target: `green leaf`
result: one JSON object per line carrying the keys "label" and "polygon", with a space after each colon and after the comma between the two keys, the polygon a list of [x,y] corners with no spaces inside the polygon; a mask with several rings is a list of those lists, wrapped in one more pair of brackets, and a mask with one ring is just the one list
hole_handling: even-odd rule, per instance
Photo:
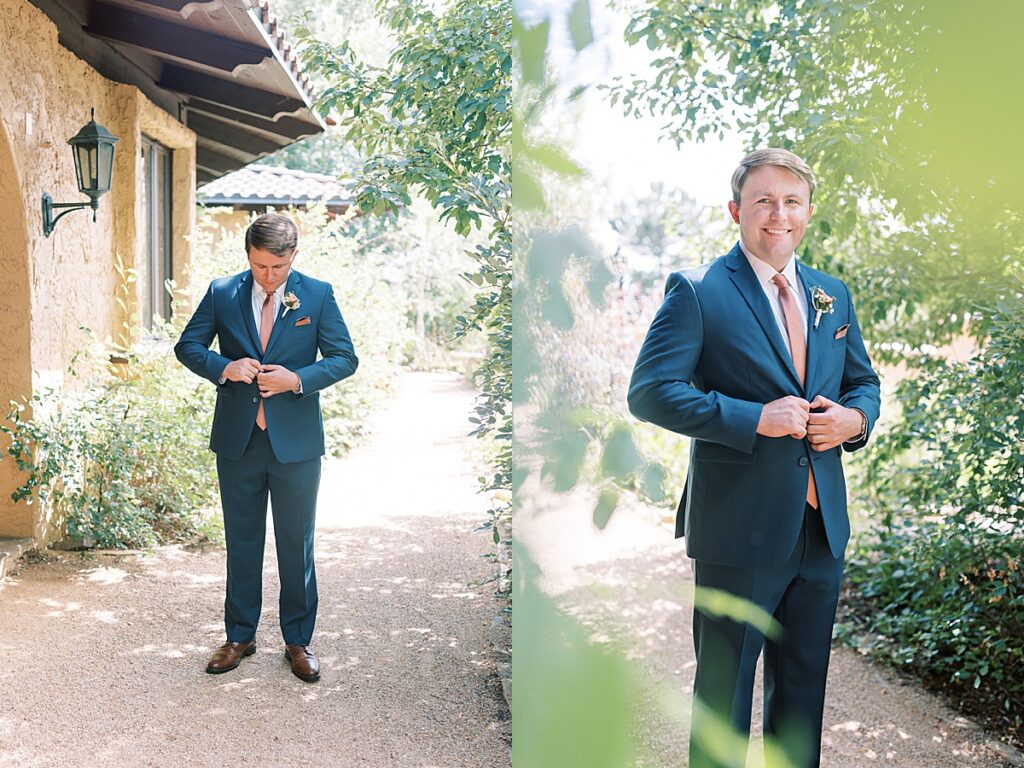
{"label": "green leaf", "polygon": [[740,623],[747,623],[770,639],[780,639],[783,628],[769,613],[752,602],[727,592],[707,587],[697,587],[694,592],[694,609],[713,617],[726,617]]}
{"label": "green leaf", "polygon": [[545,78],[545,69],[546,53],[550,30],[550,18],[544,21],[530,28],[523,28],[515,20],[513,26],[514,34],[518,42],[519,57],[523,75],[524,83],[541,83]]}
{"label": "green leaf", "polygon": [[550,455],[542,469],[542,476],[550,480],[555,491],[560,492],[565,492],[572,489],[579,479],[585,457],[588,440],[585,434],[581,431],[575,431],[555,440],[551,445]]}
{"label": "green leaf", "polygon": [[643,494],[653,502],[658,503],[666,498],[664,486],[667,475],[663,465],[651,463],[646,466],[640,478],[640,489]]}
{"label": "green leaf", "polygon": [[570,159],[563,149],[553,144],[544,144],[540,145],[530,145],[526,147],[525,152],[526,156],[553,171],[560,174],[577,178],[586,175],[586,171],[580,166]]}
{"label": "green leaf", "polygon": [[631,433],[628,427],[624,425],[615,426],[605,443],[601,459],[601,469],[605,476],[609,476],[621,480],[643,466],[643,461],[636,447]]}
{"label": "green leaf", "polygon": [[541,305],[542,313],[545,319],[553,326],[561,330],[569,330],[574,326],[573,312],[561,288],[554,286],[550,286],[548,295]]}
{"label": "green leaf", "polygon": [[534,175],[524,168],[520,167],[515,170],[512,188],[512,199],[514,207],[526,210],[544,210],[546,206],[543,192]]}
{"label": "green leaf", "polygon": [[592,516],[594,525],[599,529],[604,530],[618,504],[619,496],[618,490],[610,489],[603,489],[600,494]]}
{"label": "green leaf", "polygon": [[569,29],[573,45],[577,52],[582,50],[593,42],[593,35],[589,4],[589,0],[574,0],[568,16]]}

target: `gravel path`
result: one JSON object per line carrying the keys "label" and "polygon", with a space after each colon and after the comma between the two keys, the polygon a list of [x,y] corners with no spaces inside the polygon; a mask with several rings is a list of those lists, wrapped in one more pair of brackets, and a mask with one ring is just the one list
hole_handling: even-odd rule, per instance
{"label": "gravel path", "polygon": [[267,533],[263,620],[257,636],[258,651],[233,672],[215,676],[203,673],[208,654],[223,641],[222,610],[224,576],[222,551],[163,548],[149,555],[56,555],[50,561],[22,565],[0,591],[0,766],[264,766],[487,768],[509,765],[510,725],[488,633],[495,610],[490,587],[474,588],[469,583],[489,576],[489,535],[475,531],[486,504],[477,494],[467,419],[474,393],[448,374],[409,374],[402,379],[395,399],[372,419],[372,442],[343,460],[325,462],[318,515],[317,552],[320,609],[312,647],[321,660],[322,681],[307,685],[289,674],[277,623],[277,583],[272,532]]}
{"label": "gravel path", "polygon": [[[634,503],[616,511],[605,531],[598,531],[590,521],[595,499],[589,491],[578,490],[567,497],[541,496],[546,511],[516,517],[516,534],[543,571],[541,587],[589,630],[594,641],[618,645],[634,663],[636,685],[633,702],[635,766],[665,768],[685,765],[689,727],[688,709],[694,670],[691,622],[692,572],[681,541],[675,541],[660,512]],[[874,765],[907,768],[999,768],[1024,764],[976,725],[950,709],[940,699],[847,648],[833,648],[824,725],[822,765],[828,768],[861,768]],[[757,735],[748,754],[748,767],[762,765]],[[756,694],[753,734],[760,732],[760,693]]]}

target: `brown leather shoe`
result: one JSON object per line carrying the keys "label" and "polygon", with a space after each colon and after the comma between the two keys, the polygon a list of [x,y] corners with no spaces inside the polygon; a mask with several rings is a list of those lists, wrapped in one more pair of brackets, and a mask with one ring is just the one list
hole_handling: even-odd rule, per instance
{"label": "brown leather shoe", "polygon": [[287,645],[285,655],[290,664],[292,673],[297,677],[306,682],[317,682],[320,678],[318,661],[314,655],[306,646],[296,645]]}
{"label": "brown leather shoe", "polygon": [[247,643],[228,642],[216,650],[210,659],[205,671],[210,674],[218,674],[230,671],[238,667],[241,659],[255,653],[256,647],[254,640]]}

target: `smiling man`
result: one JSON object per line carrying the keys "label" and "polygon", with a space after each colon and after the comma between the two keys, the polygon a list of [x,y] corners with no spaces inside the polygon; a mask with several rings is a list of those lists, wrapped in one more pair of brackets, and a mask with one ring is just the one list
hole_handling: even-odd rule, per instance
{"label": "smiling man", "polygon": [[[205,670],[213,675],[235,669],[243,658],[255,653],[255,636],[261,611],[262,577],[268,495],[271,499],[280,581],[280,624],[291,673],[309,683],[320,679],[319,663],[309,647],[316,617],[318,599],[313,548],[315,516],[324,434],[318,392],[354,374],[359,362],[330,284],[293,271],[298,235],[295,225],[286,215],[268,214],[258,217],[246,231],[245,242],[249,270],[213,281],[175,346],[176,356],[186,367],[218,386],[210,447],[216,453],[227,551],[227,577],[225,607],[226,642],[211,657]],[[220,352],[209,350],[216,336]]]}
{"label": "smiling man", "polygon": [[[879,381],[866,352],[847,286],[837,279],[799,263],[795,255],[813,210],[814,176],[809,166],[795,154],[781,149],[760,149],[745,156],[734,174],[729,210],[740,231],[740,241],[729,253],[708,264],[670,275],[666,294],[638,356],[628,392],[629,407],[636,417],[693,438],[686,487],[677,513],[676,535],[685,537],[697,587],[693,625],[697,661],[689,768],[742,768],[745,763],[756,662],[764,649],[764,728],[767,741],[784,750],[792,766],[819,766],[823,709],[832,630],[850,529],[841,456],[865,445],[880,411]],[[723,593],[741,598],[751,620],[766,614],[774,617],[774,627],[718,611]]]}

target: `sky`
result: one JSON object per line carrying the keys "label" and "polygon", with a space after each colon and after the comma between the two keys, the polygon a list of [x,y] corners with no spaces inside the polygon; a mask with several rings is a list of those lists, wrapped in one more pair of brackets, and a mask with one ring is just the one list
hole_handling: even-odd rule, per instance
{"label": "sky", "polygon": [[[743,143],[737,135],[726,135],[723,141],[713,140],[677,148],[672,141],[659,140],[660,119],[626,117],[620,108],[608,105],[606,93],[591,87],[583,97],[583,113],[571,152],[574,159],[588,169],[599,170],[602,178],[607,178],[611,187],[622,193],[644,193],[651,183],[662,182],[671,187],[681,187],[701,204],[724,207],[730,196],[729,180],[739,160],[745,153]],[[654,56],[644,45],[630,46],[622,39],[629,16],[628,11],[609,7],[599,2],[591,2],[591,19],[596,41],[576,55],[569,42],[565,20],[566,4],[562,2],[532,4],[532,12],[550,12],[553,19],[551,60],[564,87],[611,82],[616,77],[650,72],[649,63]]]}

